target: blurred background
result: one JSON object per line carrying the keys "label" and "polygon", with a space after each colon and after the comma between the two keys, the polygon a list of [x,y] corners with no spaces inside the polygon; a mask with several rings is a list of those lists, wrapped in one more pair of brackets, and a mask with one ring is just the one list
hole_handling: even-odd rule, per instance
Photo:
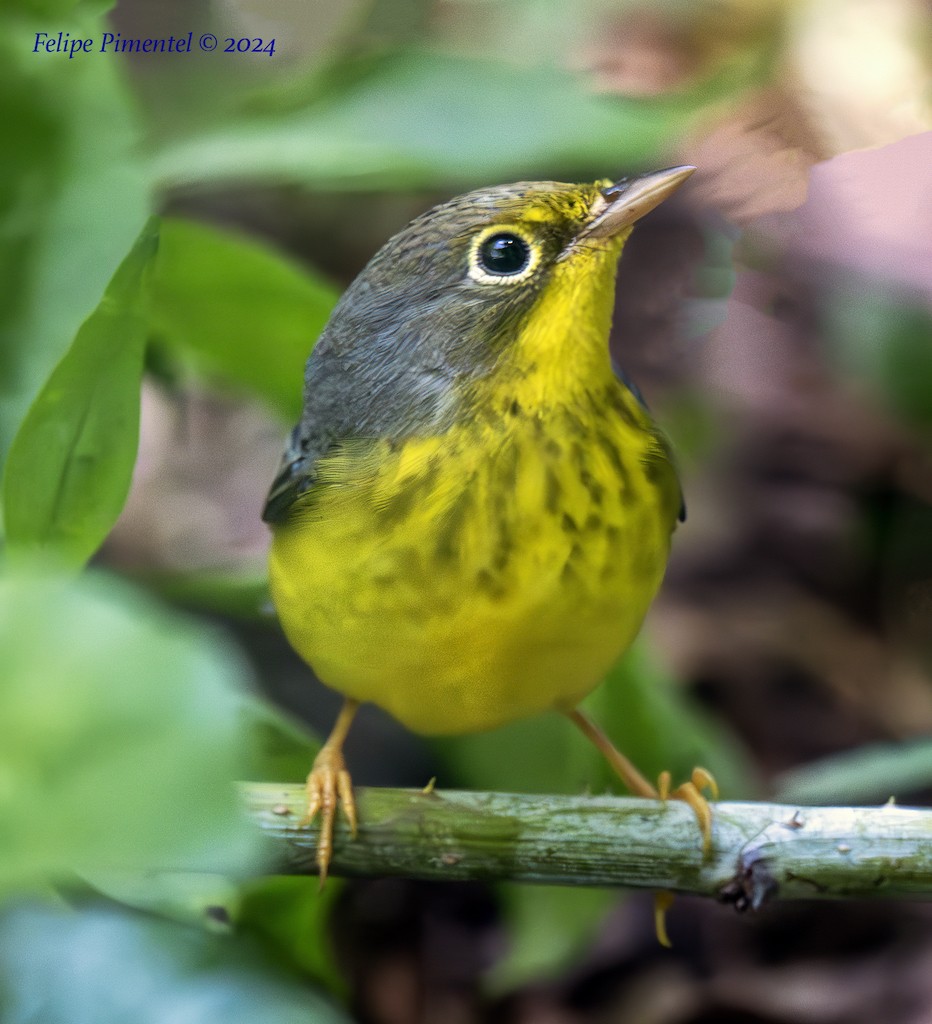
{"label": "blurred background", "polygon": [[[646,775],[701,763],[715,772],[725,797],[809,803],[930,803],[932,773],[932,21],[926,0],[600,0],[564,5],[537,0],[201,0],[94,2],[18,0],[2,11],[0,102],[11,140],[1,173],[0,450],[8,547],[48,547],[93,570],[65,584],[27,565],[0,585],[0,831],[13,850],[0,892],[0,1020],[106,1021],[101,986],[148,993],[144,1020],[175,1020],[180,1007],[223,1007],[224,1019],[676,1024],[777,1022],[924,1024],[932,1019],[932,909],[911,902],[775,905],[752,917],[700,900],[678,899],[669,917],[672,953],[655,943],[649,894],[380,880],[331,883],[322,899],[313,880],[261,877],[262,860],[218,793],[226,776],[300,782],[340,703],[287,648],[264,589],[268,531],[258,517],[286,435],[300,411],[303,364],[338,295],[388,236],[425,208],[474,187],[516,180],[589,180],[690,162],[699,168],[687,187],[638,226],[620,262],[612,348],[675,443],[688,504],[663,589],[636,647],[588,706]],[[575,793],[614,788],[609,772],[556,715],[476,737],[426,743],[368,707],[351,732],[346,754],[356,783]],[[91,38],[193,37],[191,54],[34,52],[37,31]],[[93,749],[100,773],[63,786],[61,735],[84,765]],[[117,849],[98,843],[113,805],[131,838]],[[213,770],[223,817],[191,802]],[[166,814],[159,828],[138,807],[142,793]],[[250,52],[223,53],[226,38],[251,40]],[[166,858],[185,869],[169,878],[152,873]],[[141,746],[134,732],[156,721],[159,734]],[[33,1018],[36,977],[49,1000]],[[218,37],[217,51],[198,51],[204,32]],[[164,840],[162,861],[140,849]]]}

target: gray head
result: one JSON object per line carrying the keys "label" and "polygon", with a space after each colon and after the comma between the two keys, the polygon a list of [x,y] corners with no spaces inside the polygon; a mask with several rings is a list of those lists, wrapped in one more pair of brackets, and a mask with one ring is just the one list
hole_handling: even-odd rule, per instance
{"label": "gray head", "polygon": [[625,237],[634,221],[672,192],[693,170],[677,168],[612,184],[609,180],[586,184],[526,182],[475,191],[440,205],[415,219],[382,247],[342,296],[306,365],[303,417],[292,434],[263,515],[269,522],[281,521],[294,500],[312,486],[316,461],[334,442],[355,438],[398,438],[426,431],[442,431],[449,423],[466,384],[484,376],[509,355],[510,344],[539,299],[556,267],[584,250],[604,249],[607,243]]}

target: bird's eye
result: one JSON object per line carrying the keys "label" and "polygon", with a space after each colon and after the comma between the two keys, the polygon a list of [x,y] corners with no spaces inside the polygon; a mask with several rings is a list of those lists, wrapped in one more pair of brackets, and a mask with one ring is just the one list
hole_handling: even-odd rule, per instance
{"label": "bird's eye", "polygon": [[521,273],[527,268],[531,258],[531,250],[527,241],[518,235],[507,232],[501,232],[489,236],[480,245],[477,253],[479,265],[488,274],[500,276],[509,276]]}

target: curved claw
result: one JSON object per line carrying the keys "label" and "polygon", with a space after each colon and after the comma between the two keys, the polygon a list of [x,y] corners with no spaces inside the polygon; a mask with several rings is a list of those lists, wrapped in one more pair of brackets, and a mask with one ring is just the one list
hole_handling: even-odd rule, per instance
{"label": "curved claw", "polygon": [[703,856],[707,856],[711,852],[712,836],[712,812],[710,802],[703,794],[703,790],[708,790],[713,800],[718,798],[718,786],[712,774],[702,767],[695,767],[691,775],[691,779],[671,791],[671,774],[667,771],[662,772],[658,779],[658,788],[659,798],[664,802],[668,799],[676,799],[687,803],[692,809],[697,819],[702,837]]}
{"label": "curved claw", "polygon": [[[700,767],[694,768],[689,781],[671,790],[671,774],[668,770],[660,773],[656,788],[637,770],[630,760],[617,750],[600,727],[576,707],[564,712],[593,744],[600,750],[614,770],[633,793],[649,799],[658,799],[665,803],[668,799],[682,800],[690,806],[696,816],[702,837],[703,856],[707,857],[711,850],[712,832],[712,813],[710,803],[703,794],[703,790],[708,790],[714,800],[718,798],[718,787],[711,773]],[[658,940],[663,946],[671,946],[665,924],[665,916],[675,896],[669,892],[656,892],[654,898],[654,912],[655,928]]]}
{"label": "curved claw", "polygon": [[346,769],[342,753],[338,750],[325,746],[319,753],[307,778],[306,787],[308,802],[306,812],[298,826],[302,827],[310,825],[319,812],[321,816],[316,856],[321,888],[325,884],[333,852],[333,837],[337,808],[341,806],[354,838],[357,832],[357,816],[350,774]]}
{"label": "curved claw", "polygon": [[708,770],[698,766],[693,769],[691,780],[693,784],[700,792],[704,789],[708,789],[711,796],[712,800],[718,800],[719,796],[719,788],[717,782],[714,777]]}
{"label": "curved claw", "polygon": [[653,893],[655,933],[659,944],[667,948],[673,948],[666,927],[666,916],[667,912],[674,902],[675,896],[673,892],[661,890]]}
{"label": "curved claw", "polygon": [[[708,790],[713,800],[718,798],[719,791],[717,782],[709,771],[700,767],[694,767],[690,780],[671,790],[671,772],[662,771],[658,777],[657,794],[661,801],[665,802],[669,799],[681,800],[691,807],[697,819],[702,837],[702,848],[704,857],[708,856],[711,850],[712,832],[712,812],[710,802],[703,794],[703,790]],[[655,932],[659,943],[668,948],[672,947],[666,927],[666,915],[674,900],[674,893],[667,891],[656,891],[654,895],[654,916]]]}

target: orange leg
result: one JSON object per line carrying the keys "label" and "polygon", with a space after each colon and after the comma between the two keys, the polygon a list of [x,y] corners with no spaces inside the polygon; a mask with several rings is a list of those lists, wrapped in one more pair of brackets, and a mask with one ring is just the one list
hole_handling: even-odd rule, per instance
{"label": "orange leg", "polygon": [[695,813],[703,840],[703,853],[707,855],[711,848],[711,833],[712,817],[710,803],[702,793],[703,789],[708,789],[714,800],[718,795],[718,789],[714,779],[708,771],[698,767],[693,770],[691,779],[671,791],[671,777],[668,771],[661,772],[656,788],[641,774],[629,759],[614,746],[602,729],[578,708],[565,713],[600,751],[631,792],[636,795],[665,802],[669,799],[677,799],[687,803]]}
{"label": "orange leg", "polygon": [[304,826],[309,825],[320,811],[321,819],[317,850],[317,860],[321,888],[325,883],[333,851],[333,835],[337,806],[341,805],[354,838],[357,832],[357,818],[350,774],[346,769],[342,748],[352,722],[359,707],[359,702],[347,698],[328,738],[316,757],[306,783],[308,803],[306,812],[299,825]]}
{"label": "orange leg", "polygon": [[660,793],[638,770],[629,759],[616,748],[601,728],[579,709],[574,709],[565,713],[599,750],[632,793],[650,799],[660,799]]}
{"label": "orange leg", "polygon": [[[718,797],[718,787],[712,775],[706,770],[698,767],[693,770],[691,779],[671,791],[671,774],[667,771],[662,772],[656,788],[640,773],[630,760],[617,749],[598,725],[577,708],[565,713],[601,752],[629,790],[636,795],[665,802],[669,798],[681,800],[689,805],[696,816],[702,837],[703,854],[707,856],[711,849],[712,812],[710,804],[701,791],[708,789],[713,799]],[[673,901],[673,893],[662,891],[654,894],[654,909],[655,929],[659,943],[667,947],[671,946],[666,929],[666,913]]]}

